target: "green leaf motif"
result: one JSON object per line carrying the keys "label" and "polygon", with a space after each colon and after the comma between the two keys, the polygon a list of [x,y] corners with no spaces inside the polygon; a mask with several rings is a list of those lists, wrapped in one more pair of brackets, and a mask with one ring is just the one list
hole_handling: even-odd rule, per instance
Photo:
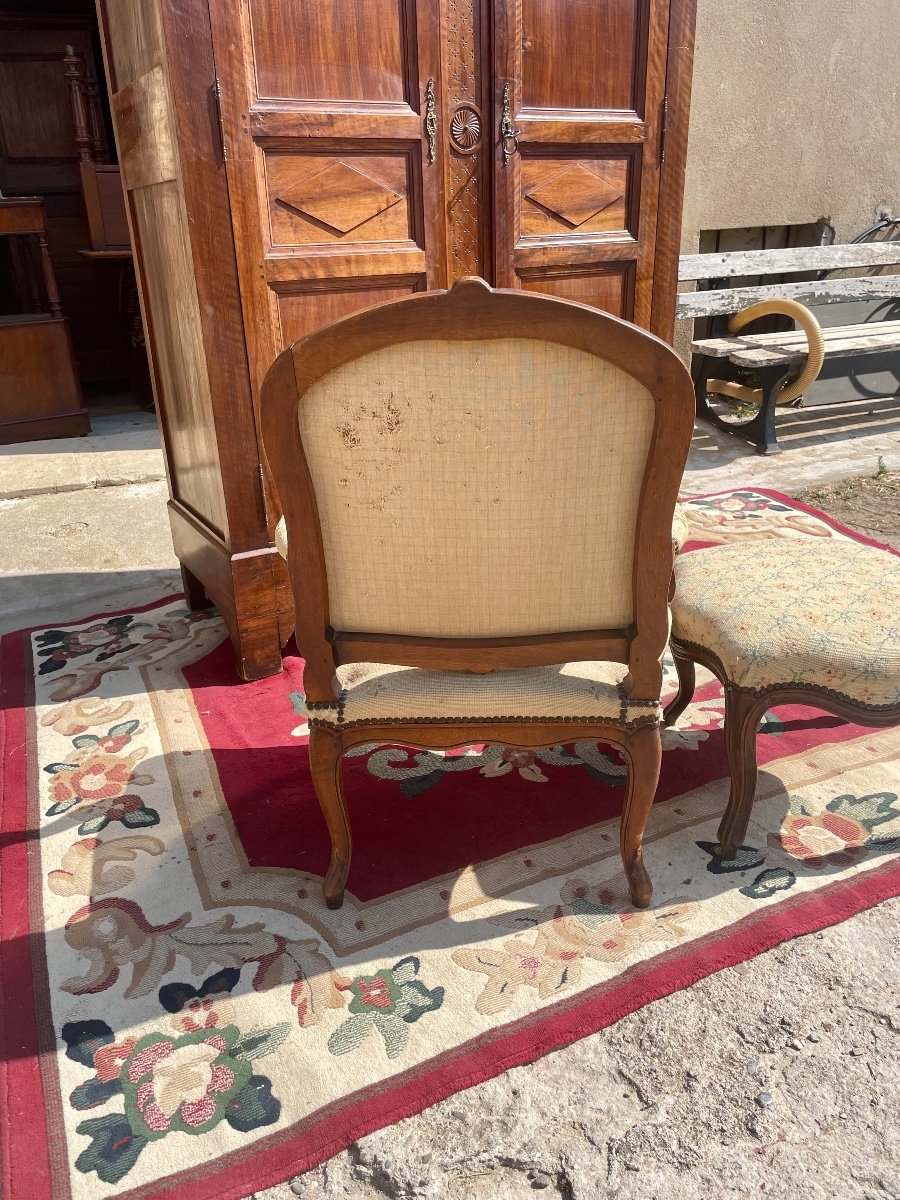
{"label": "green leaf motif", "polygon": [[121,1081],[117,1078],[106,1081],[101,1081],[97,1075],[76,1086],[70,1094],[69,1100],[73,1108],[80,1111],[97,1107],[104,1103],[113,1096],[122,1092]]}
{"label": "green leaf motif", "polygon": [[99,745],[100,740],[96,735],[88,734],[83,734],[73,738],[73,746],[78,749],[91,747]]}
{"label": "green leaf motif", "polygon": [[766,857],[753,847],[743,846],[739,848],[734,860],[725,860],[720,857],[718,843],[702,841],[696,841],[697,846],[709,856],[710,860],[706,865],[709,872],[716,874],[722,874],[746,871],[763,865]]}
{"label": "green leaf motif", "polygon": [[251,1061],[273,1053],[289,1036],[291,1025],[288,1021],[272,1027],[256,1030],[252,1030],[243,1036],[241,1040],[232,1050],[232,1055]]}
{"label": "green leaf motif", "polygon": [[867,841],[867,847],[870,852],[879,853],[888,853],[900,850],[900,835],[892,837],[872,838]]}
{"label": "green leaf motif", "polygon": [[758,732],[775,736],[782,736],[784,732],[784,726],[783,722],[773,711],[769,711],[763,717],[760,724]]}
{"label": "green leaf motif", "polygon": [[740,893],[752,899],[766,899],[782,891],[790,889],[796,882],[796,874],[784,868],[772,868],[762,872],[748,885],[739,889]]}
{"label": "green leaf motif", "polygon": [[139,728],[140,722],[137,720],[130,720],[112,726],[108,731],[107,736],[115,738],[125,736],[129,736]]}
{"label": "green leaf motif", "polygon": [[78,769],[78,764],[66,763],[53,763],[46,765],[43,769],[46,773],[54,774],[64,771],[74,771]]}
{"label": "green leaf motif", "polygon": [[407,956],[396,963],[391,969],[391,973],[395,982],[400,986],[414,979],[420,968],[420,960],[414,956]]}
{"label": "green leaf motif", "polygon": [[100,813],[83,821],[78,828],[78,833],[82,836],[93,835],[99,833],[109,825],[110,821],[108,817],[105,813]]}
{"label": "green leaf motif", "polygon": [[401,994],[404,1003],[402,1009],[398,1007],[398,1013],[406,1023],[413,1023],[417,1021],[428,1012],[435,1011],[442,1006],[445,993],[442,985],[430,990],[418,980],[412,980],[402,985]]}
{"label": "green leaf motif", "polygon": [[101,1181],[108,1184],[118,1183],[131,1169],[147,1144],[147,1140],[139,1134],[134,1133],[128,1120],[123,1114],[115,1113],[81,1122],[76,1129],[77,1133],[91,1138],[91,1144],[79,1154],[74,1165],[83,1173],[95,1172]]}
{"label": "green leaf motif", "polygon": [[804,800],[801,796],[794,794],[789,794],[788,799],[788,814],[796,816],[805,816],[810,817],[814,815],[814,811]]}
{"label": "green leaf motif", "polygon": [[400,789],[403,796],[408,799],[414,799],[428,791],[447,778],[445,770],[440,769],[423,775],[403,779],[400,784]]}
{"label": "green leaf motif", "polygon": [[159,824],[160,818],[158,813],[154,810],[146,807],[125,813],[121,819],[121,824],[127,828],[137,828],[153,826]]}
{"label": "green leaf motif", "polygon": [[240,1132],[248,1132],[254,1129],[273,1124],[278,1120],[281,1112],[281,1102],[271,1094],[271,1082],[267,1077],[260,1075],[253,1075],[239,1092],[230,1099],[224,1118],[231,1127]]}
{"label": "green leaf motif", "polygon": [[826,806],[830,812],[856,820],[869,830],[877,826],[900,817],[900,813],[895,808],[898,798],[897,794],[889,792],[881,792],[856,797],[851,794],[842,794],[832,799]]}
{"label": "green leaf motif", "polygon": [[407,956],[388,968],[384,968],[375,974],[355,977],[350,986],[354,997],[349,1006],[349,1017],[332,1034],[328,1042],[328,1050],[335,1055],[355,1050],[375,1027],[382,1037],[388,1059],[396,1058],[407,1046],[409,1039],[409,1027],[427,1013],[435,1011],[443,1004],[445,992],[443,987],[429,988],[416,977],[422,964],[416,956]]}
{"label": "green leaf motif", "polygon": [[328,1050],[335,1055],[347,1053],[357,1048],[366,1038],[370,1034],[373,1025],[372,1020],[368,1015],[360,1014],[353,1014],[336,1029],[330,1036],[327,1043]]}
{"label": "green leaf motif", "polygon": [[75,796],[70,799],[52,804],[45,815],[50,816],[59,815],[68,811],[79,803],[79,797]]}
{"label": "green leaf motif", "polygon": [[373,1023],[383,1038],[388,1059],[396,1058],[406,1047],[409,1037],[408,1027],[404,1020],[396,1013],[388,1014],[376,1013],[373,1018]]}

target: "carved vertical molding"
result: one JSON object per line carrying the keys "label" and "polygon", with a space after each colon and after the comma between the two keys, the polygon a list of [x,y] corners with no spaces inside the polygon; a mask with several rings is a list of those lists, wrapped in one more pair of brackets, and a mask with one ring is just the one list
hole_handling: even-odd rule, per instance
{"label": "carved vertical molding", "polygon": [[485,156],[486,149],[484,108],[482,55],[489,53],[488,30],[483,27],[482,0],[446,0],[447,55],[446,100],[448,114],[449,191],[447,202],[450,282],[466,275],[485,275],[489,270],[488,163]]}

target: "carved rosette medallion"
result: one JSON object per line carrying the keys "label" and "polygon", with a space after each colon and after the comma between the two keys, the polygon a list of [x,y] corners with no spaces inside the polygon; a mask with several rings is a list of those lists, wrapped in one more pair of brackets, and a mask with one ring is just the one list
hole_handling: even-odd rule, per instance
{"label": "carved rosette medallion", "polygon": [[481,145],[482,133],[482,120],[479,110],[474,104],[465,102],[458,105],[452,113],[450,123],[450,135],[453,146],[459,153],[467,155],[475,153]]}

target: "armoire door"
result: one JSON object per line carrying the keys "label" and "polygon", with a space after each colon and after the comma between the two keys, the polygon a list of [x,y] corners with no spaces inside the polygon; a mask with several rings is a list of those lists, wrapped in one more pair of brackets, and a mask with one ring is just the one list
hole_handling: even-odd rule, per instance
{"label": "armoire door", "polygon": [[669,0],[494,0],[494,256],[496,285],[537,291],[587,303],[650,328],[663,138],[669,10]]}
{"label": "armoire door", "polygon": [[266,370],[281,349],[320,326],[366,306],[417,291],[447,285],[442,152],[439,145],[441,112],[439,19],[434,0],[217,0],[209,5],[227,175],[252,376],[257,392]]}

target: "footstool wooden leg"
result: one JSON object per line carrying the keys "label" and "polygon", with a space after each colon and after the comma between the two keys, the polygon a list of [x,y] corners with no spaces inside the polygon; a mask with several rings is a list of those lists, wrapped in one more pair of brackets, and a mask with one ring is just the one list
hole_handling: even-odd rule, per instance
{"label": "footstool wooden leg", "polygon": [[719,854],[722,859],[733,860],[745,839],[752,809],[757,779],[756,736],[759,725],[768,707],[767,699],[727,686],[725,690],[725,739],[731,779],[729,803],[718,830]]}
{"label": "footstool wooden leg", "polygon": [[694,661],[683,655],[673,646],[672,652],[679,683],[678,691],[664,711],[664,722],[666,726],[671,726],[685,710],[693,697],[696,685],[696,674]]}

